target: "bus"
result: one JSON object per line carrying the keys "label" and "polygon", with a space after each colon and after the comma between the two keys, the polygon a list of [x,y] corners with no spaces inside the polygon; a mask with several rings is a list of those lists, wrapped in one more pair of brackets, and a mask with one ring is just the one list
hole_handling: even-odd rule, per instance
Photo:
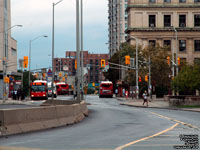
{"label": "bus", "polygon": [[48,99],[48,95],[47,82],[42,80],[35,80],[32,84],[31,82],[30,88],[31,86],[30,95],[32,100],[37,100],[37,99],[41,100],[43,99],[47,100]]}
{"label": "bus", "polygon": [[57,94],[59,95],[68,94],[69,94],[69,85],[67,83],[61,82],[57,82],[59,83],[56,83]]}
{"label": "bus", "polygon": [[111,97],[112,99],[113,95],[113,83],[109,81],[103,81],[100,83],[99,92],[99,98],[106,97]]}

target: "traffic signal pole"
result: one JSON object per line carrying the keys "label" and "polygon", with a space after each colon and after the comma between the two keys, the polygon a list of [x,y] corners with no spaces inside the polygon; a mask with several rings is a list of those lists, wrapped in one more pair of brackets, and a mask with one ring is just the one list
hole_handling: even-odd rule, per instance
{"label": "traffic signal pole", "polygon": [[80,72],[81,74],[80,69],[80,11],[79,4],[79,0],[76,0],[76,49],[77,53],[76,51],[77,63],[77,76],[76,74],[77,80],[77,101],[81,102],[79,101],[81,101],[80,98]]}

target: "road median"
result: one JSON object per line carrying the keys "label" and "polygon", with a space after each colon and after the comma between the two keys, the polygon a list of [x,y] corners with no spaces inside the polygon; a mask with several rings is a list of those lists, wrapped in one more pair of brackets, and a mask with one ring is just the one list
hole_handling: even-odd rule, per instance
{"label": "road median", "polygon": [[83,101],[83,102],[77,104],[63,105],[54,105],[37,107],[17,109],[4,109],[0,110],[0,136],[2,136],[16,134],[35,131],[41,130],[58,127],[62,126],[69,125],[80,122],[82,120],[88,115],[88,110],[86,104],[87,103]]}

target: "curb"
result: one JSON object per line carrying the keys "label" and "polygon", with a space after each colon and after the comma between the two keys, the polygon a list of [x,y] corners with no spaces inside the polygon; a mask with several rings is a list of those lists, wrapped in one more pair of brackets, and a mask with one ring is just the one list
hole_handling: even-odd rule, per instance
{"label": "curb", "polygon": [[200,111],[194,110],[190,110],[178,108],[162,107],[152,107],[138,106],[129,104],[121,103],[119,104],[122,105],[123,105],[131,107],[145,108],[150,108],[163,109],[173,110],[184,111],[196,112],[200,113]]}

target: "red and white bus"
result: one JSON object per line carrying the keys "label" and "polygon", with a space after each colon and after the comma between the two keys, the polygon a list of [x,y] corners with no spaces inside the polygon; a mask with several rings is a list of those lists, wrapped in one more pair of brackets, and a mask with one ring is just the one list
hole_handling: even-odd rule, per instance
{"label": "red and white bus", "polygon": [[100,83],[99,92],[99,98],[104,97],[111,97],[112,99],[113,95],[113,83],[109,81],[103,81]]}
{"label": "red and white bus", "polygon": [[69,85],[67,83],[61,82],[57,82],[59,83],[56,83],[57,94],[59,95],[68,94],[69,94]]}
{"label": "red and white bus", "polygon": [[42,80],[36,80],[29,86],[31,86],[30,95],[32,100],[34,100],[39,99],[39,100],[43,99],[47,100],[48,98],[48,91],[47,82]]}

